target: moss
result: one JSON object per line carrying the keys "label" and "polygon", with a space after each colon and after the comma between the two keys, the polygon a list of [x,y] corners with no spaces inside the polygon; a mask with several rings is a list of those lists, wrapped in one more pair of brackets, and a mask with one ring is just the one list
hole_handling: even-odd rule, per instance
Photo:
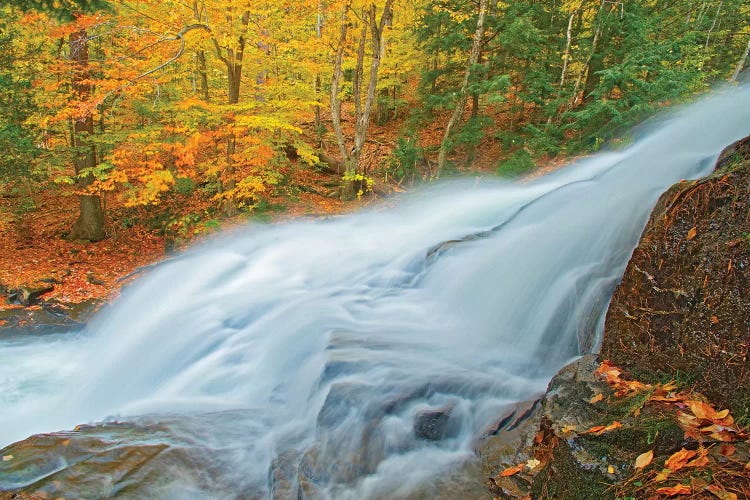
{"label": "moss", "polygon": [[560,500],[599,500],[614,499],[612,484],[604,475],[595,470],[586,470],[579,467],[567,446],[562,445],[555,448],[553,458],[534,479],[531,490],[531,496],[536,499],[547,498],[552,498]]}

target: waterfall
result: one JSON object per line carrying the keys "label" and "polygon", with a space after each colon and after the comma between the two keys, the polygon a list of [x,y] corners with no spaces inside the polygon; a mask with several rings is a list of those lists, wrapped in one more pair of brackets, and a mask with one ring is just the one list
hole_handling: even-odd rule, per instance
{"label": "waterfall", "polygon": [[[125,290],[113,306],[100,313],[82,333],[0,338],[0,447],[38,433],[70,429],[83,423],[126,422],[134,429],[130,439],[149,446],[159,442],[177,456],[150,482],[145,479],[124,488],[90,495],[226,497],[314,496],[336,498],[388,498],[409,496],[423,484],[469,460],[475,443],[513,403],[541,395],[555,372],[584,351],[597,348],[607,304],[659,195],[676,180],[707,175],[722,148],[750,133],[750,88],[729,88],[661,118],[628,147],[590,157],[538,179],[514,183],[493,179],[461,179],[422,189],[385,206],[327,220],[306,220],[267,226],[256,225],[215,238],[158,267]],[[57,474],[56,469],[1,474],[0,489],[24,487]]]}

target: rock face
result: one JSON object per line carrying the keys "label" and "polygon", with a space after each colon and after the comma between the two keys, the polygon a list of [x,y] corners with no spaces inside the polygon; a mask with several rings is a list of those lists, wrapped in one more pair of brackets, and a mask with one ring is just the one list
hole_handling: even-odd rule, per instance
{"label": "rock face", "polygon": [[691,385],[721,406],[730,408],[736,416],[750,415],[750,246],[750,137],[731,146],[722,153],[714,174],[702,180],[677,184],[664,194],[657,205],[612,300],[607,316],[601,357],[629,370],[634,376],[647,380],[676,378],[684,385]]}

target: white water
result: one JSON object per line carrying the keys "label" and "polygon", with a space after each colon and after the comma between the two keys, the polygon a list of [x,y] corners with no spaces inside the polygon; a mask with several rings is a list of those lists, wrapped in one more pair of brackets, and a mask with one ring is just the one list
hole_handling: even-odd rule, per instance
{"label": "white water", "polygon": [[[413,488],[472,456],[473,442],[495,423],[509,404],[541,394],[552,374],[599,337],[607,303],[658,196],[676,180],[706,175],[723,146],[750,134],[750,90],[734,88],[673,114],[627,150],[602,154],[535,181],[517,184],[483,180],[449,183],[406,198],[395,208],[364,212],[332,220],[247,228],[245,232],[221,238],[163,265],[129,289],[112,309],[97,317],[82,335],[0,339],[0,447],[33,434],[114,418],[126,421],[145,415],[152,420],[219,413],[190,438],[197,447],[224,448],[225,473],[239,489],[270,495],[269,468],[280,454],[294,471],[302,460],[319,491],[336,498],[390,497],[407,495]],[[416,436],[413,425],[420,411],[451,408],[445,439],[429,442]],[[189,484],[190,471],[181,472],[180,491],[218,495],[209,487]],[[481,237],[441,247],[443,242],[476,234]],[[229,410],[242,410],[243,418],[232,418]]]}

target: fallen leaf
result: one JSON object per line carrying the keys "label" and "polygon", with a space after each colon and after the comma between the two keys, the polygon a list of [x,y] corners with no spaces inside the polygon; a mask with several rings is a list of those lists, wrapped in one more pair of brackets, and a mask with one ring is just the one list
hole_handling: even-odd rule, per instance
{"label": "fallen leaf", "polygon": [[662,482],[668,479],[672,471],[669,469],[663,469],[661,472],[657,473],[655,477],[654,478],[654,482]]}
{"label": "fallen leaf", "polygon": [[658,493],[669,496],[684,495],[688,495],[692,493],[692,488],[689,486],[681,484],[671,487],[663,487],[656,490],[656,493]]}
{"label": "fallen leaf", "polygon": [[615,474],[615,468],[611,465],[609,465],[607,471],[610,474]]}
{"label": "fallen leaf", "polygon": [[706,487],[707,492],[708,491],[721,500],[737,500],[737,495],[733,493],[728,492],[718,485],[713,484]]}
{"label": "fallen leaf", "polygon": [[576,430],[576,426],[571,424],[572,425],[565,425],[562,429],[562,433],[564,434],[568,434],[575,431]]}
{"label": "fallen leaf", "polygon": [[590,404],[594,404],[602,400],[603,399],[603,395],[602,393],[598,393],[598,394],[592,397],[589,401]]}
{"label": "fallen leaf", "polygon": [[686,402],[691,411],[698,419],[705,420],[713,420],[716,416],[716,412],[713,407],[701,401],[692,400]]}
{"label": "fallen leaf", "polygon": [[711,319],[711,323],[715,325],[719,323],[719,321],[718,317],[714,315],[715,316],[711,316],[710,321]]}
{"label": "fallen leaf", "polygon": [[729,416],[729,411],[730,410],[726,409],[716,413],[715,419],[722,420]]}
{"label": "fallen leaf", "polygon": [[684,467],[691,458],[695,457],[696,453],[695,451],[683,449],[675,453],[665,461],[665,466],[673,472],[677,471]]}
{"label": "fallen leaf", "polygon": [[10,455],[3,455],[2,457],[2,461],[6,462],[11,460],[15,457],[14,456],[9,454]]}
{"label": "fallen leaf", "polygon": [[685,464],[686,467],[702,467],[708,464],[709,462],[709,458],[705,456],[701,456]]}
{"label": "fallen leaf", "polygon": [[635,468],[642,469],[649,465],[652,461],[654,455],[652,449],[638,456],[635,461]]}
{"label": "fallen leaf", "polygon": [[734,455],[736,451],[736,447],[734,445],[730,444],[723,444],[720,449],[720,454],[726,457],[730,457]]}
{"label": "fallen leaf", "polygon": [[500,473],[501,478],[502,477],[506,477],[514,475],[522,471],[524,467],[524,465],[522,464],[517,466],[507,468]]}
{"label": "fallen leaf", "polygon": [[693,240],[697,235],[697,227],[694,226],[688,231],[687,236],[687,240]]}

